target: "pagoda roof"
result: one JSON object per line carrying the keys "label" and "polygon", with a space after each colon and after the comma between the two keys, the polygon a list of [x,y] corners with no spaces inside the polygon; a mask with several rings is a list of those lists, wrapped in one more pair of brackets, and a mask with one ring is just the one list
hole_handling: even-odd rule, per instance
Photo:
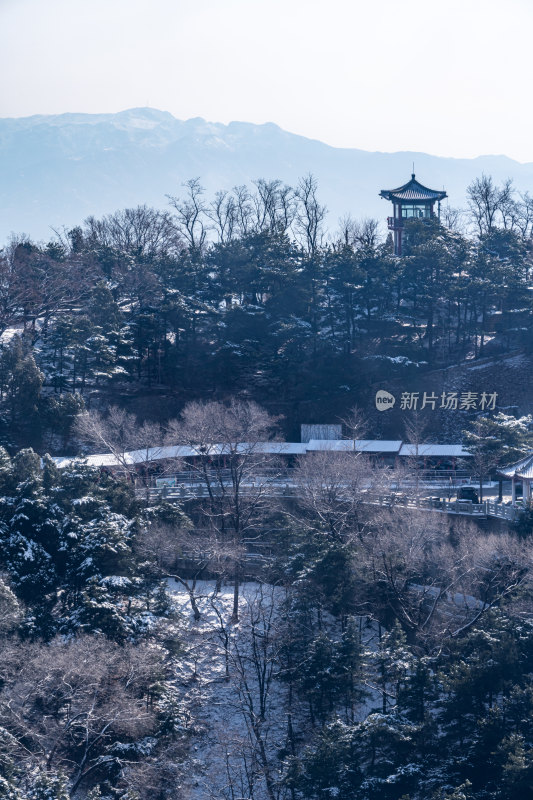
{"label": "pagoda roof", "polygon": [[499,475],[506,478],[533,479],[533,452],[530,452],[518,462],[498,470]]}
{"label": "pagoda roof", "polygon": [[415,174],[413,173],[409,182],[395,189],[381,191],[380,196],[385,199],[392,201],[407,202],[428,202],[445,199],[447,195],[445,191],[436,191],[424,186],[415,178]]}

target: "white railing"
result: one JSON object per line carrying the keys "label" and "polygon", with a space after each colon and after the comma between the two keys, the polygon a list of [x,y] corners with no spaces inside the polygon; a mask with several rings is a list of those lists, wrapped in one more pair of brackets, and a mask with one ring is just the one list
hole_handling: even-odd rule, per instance
{"label": "white railing", "polygon": [[[362,496],[361,502],[384,507],[395,507],[426,510],[431,510],[452,515],[461,515],[479,518],[493,517],[513,522],[523,509],[519,507],[488,500],[478,504],[465,500],[445,500],[394,494]],[[160,499],[177,500],[185,500],[210,496],[206,484],[195,483],[182,483],[176,486],[137,488],[137,496],[152,502]],[[261,493],[273,496],[298,496],[298,487],[294,484],[276,482],[264,483],[258,480],[257,484],[242,485],[240,491],[244,495],[257,495]],[[211,486],[211,492],[215,495],[220,495],[224,487],[216,484]]]}

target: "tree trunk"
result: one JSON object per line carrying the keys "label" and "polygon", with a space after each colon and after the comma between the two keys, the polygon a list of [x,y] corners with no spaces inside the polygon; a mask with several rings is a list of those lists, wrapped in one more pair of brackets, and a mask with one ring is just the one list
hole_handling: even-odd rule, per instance
{"label": "tree trunk", "polygon": [[240,586],[239,579],[240,581],[239,568],[236,564],[234,575],[234,587],[233,604],[233,608],[231,620],[232,623],[237,623],[239,620],[239,590]]}

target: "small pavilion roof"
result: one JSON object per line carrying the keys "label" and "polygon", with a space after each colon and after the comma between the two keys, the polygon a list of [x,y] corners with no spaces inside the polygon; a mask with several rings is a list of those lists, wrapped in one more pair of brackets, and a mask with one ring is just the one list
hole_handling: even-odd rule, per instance
{"label": "small pavilion roof", "polygon": [[381,191],[380,196],[387,200],[401,202],[430,202],[444,199],[448,196],[444,190],[441,191],[429,189],[416,180],[415,174],[413,173],[409,182],[395,189]]}
{"label": "small pavilion roof", "polygon": [[519,461],[513,464],[498,470],[499,475],[506,478],[533,479],[533,452],[531,452]]}

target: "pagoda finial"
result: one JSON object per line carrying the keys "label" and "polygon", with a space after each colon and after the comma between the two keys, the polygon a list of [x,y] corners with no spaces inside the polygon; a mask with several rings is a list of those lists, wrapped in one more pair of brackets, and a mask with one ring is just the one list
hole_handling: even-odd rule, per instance
{"label": "pagoda finial", "polygon": [[414,162],[413,160],[412,167],[412,174],[411,176],[414,181],[415,178],[415,169]]}

